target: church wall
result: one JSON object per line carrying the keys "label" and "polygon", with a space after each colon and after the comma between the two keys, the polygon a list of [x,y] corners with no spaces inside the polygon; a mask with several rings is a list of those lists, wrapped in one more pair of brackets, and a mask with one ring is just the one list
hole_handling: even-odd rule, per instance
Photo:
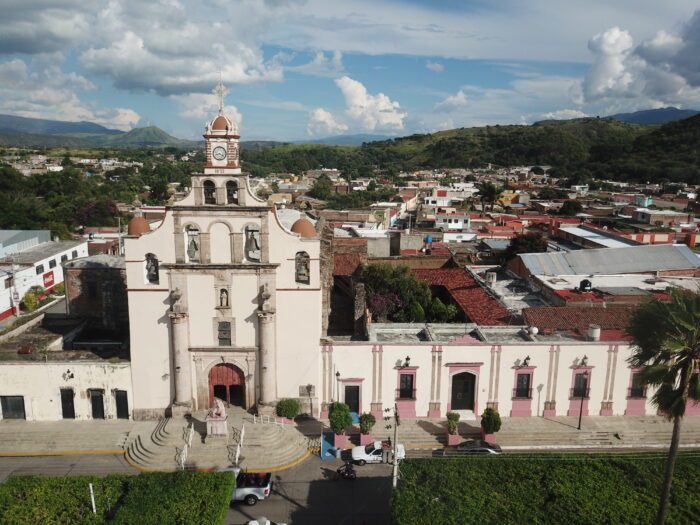
{"label": "church wall", "polygon": [[216,346],[213,335],[212,320],[215,314],[215,296],[214,275],[188,273],[186,278],[187,280],[187,307],[189,314],[189,329],[190,337],[189,346],[193,347],[208,346]]}
{"label": "church wall", "polygon": [[259,292],[257,275],[252,273],[248,274],[235,274],[231,289],[231,314],[235,321],[234,325],[235,341],[235,346],[249,347],[253,347],[257,345],[257,328],[258,318],[256,312],[259,305],[258,296]]}
{"label": "church wall", "polygon": [[170,304],[169,293],[166,289],[161,291],[149,292],[129,292],[130,327],[131,335],[130,341],[135,409],[159,409],[162,416],[163,410],[171,401],[172,370],[170,365],[169,320],[167,314]]}
{"label": "church wall", "polygon": [[231,245],[231,236],[229,227],[224,223],[213,223],[210,228],[211,263],[215,264],[220,263],[230,263],[232,260]]}
{"label": "church wall", "polygon": [[92,420],[91,400],[88,396],[88,389],[104,389],[104,406],[106,419],[116,418],[116,405],[113,390],[126,390],[130,411],[133,406],[131,379],[131,366],[128,362],[115,364],[109,363],[82,362],[66,361],[67,362],[29,363],[3,363],[0,367],[0,395],[23,396],[26,418],[30,421],[50,421],[63,419],[60,388],[69,388],[74,390],[75,420]]}

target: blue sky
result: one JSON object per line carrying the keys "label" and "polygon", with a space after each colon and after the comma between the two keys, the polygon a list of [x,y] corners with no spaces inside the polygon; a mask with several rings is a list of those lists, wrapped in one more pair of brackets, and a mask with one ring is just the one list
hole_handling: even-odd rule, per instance
{"label": "blue sky", "polygon": [[469,1],[445,0],[88,0],[3,0],[3,16],[0,20],[0,113],[65,120],[87,120],[124,130],[152,123],[181,138],[197,138],[217,106],[212,90],[220,73],[227,88],[226,113],[239,123],[242,139],[296,140],[340,134],[364,133],[398,135],[490,124],[526,124],[545,118],[567,118],[669,106],[700,108],[700,15],[696,1],[666,0],[662,5],[652,0],[531,0]]}

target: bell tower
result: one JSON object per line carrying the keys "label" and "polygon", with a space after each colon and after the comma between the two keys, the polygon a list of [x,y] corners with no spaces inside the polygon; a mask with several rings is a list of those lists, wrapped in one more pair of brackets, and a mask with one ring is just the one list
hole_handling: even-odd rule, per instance
{"label": "bell tower", "polygon": [[224,98],[225,90],[221,79],[215,90],[218,97],[218,115],[210,122],[206,124],[204,137],[205,141],[205,158],[204,175],[234,175],[241,174],[239,141],[240,137],[236,125],[224,115]]}

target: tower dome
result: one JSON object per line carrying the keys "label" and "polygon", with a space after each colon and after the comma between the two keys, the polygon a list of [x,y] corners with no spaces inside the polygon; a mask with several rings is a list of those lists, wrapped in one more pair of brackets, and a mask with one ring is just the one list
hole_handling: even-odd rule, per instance
{"label": "tower dome", "polygon": [[145,218],[141,217],[134,217],[128,224],[127,234],[130,235],[138,236],[144,233],[147,233],[151,231],[150,226],[148,222]]}
{"label": "tower dome", "polygon": [[303,238],[311,238],[316,237],[317,233],[314,226],[307,218],[301,218],[294,222],[291,228],[291,231],[298,234]]}
{"label": "tower dome", "polygon": [[226,131],[233,130],[235,126],[233,124],[227,117],[222,114],[220,114],[212,121],[211,128],[214,131]]}

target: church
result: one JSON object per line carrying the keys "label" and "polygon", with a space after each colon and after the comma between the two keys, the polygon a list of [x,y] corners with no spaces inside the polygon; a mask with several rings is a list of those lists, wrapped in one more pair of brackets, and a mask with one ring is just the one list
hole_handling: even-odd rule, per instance
{"label": "church", "polygon": [[193,174],[191,191],[184,199],[171,203],[159,228],[151,231],[144,218],[133,218],[124,244],[130,324],[133,419],[157,418],[168,412],[176,416],[210,407],[215,397],[234,405],[264,413],[272,412],[277,399],[291,397],[309,400],[313,407],[320,360],[319,341],[321,334],[321,294],[319,264],[320,243],[312,222],[302,217],[288,229],[280,222],[276,210],[251,192],[247,175],[241,171],[239,137],[236,125],[223,114],[223,87],[219,86],[219,113],[205,127],[205,166],[202,174]]}

